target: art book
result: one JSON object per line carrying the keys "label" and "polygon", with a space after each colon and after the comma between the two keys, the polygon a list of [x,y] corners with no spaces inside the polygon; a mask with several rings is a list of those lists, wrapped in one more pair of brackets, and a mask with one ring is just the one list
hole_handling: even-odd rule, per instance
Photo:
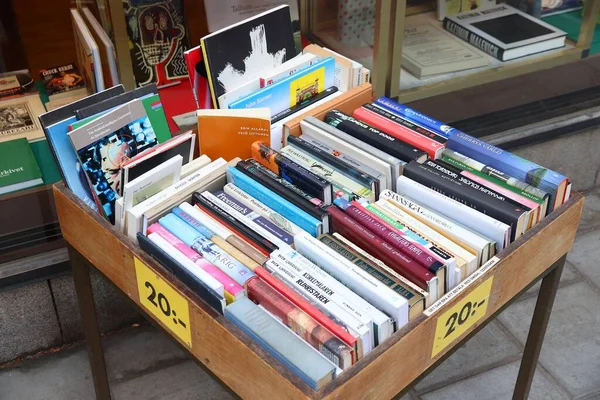
{"label": "art book", "polygon": [[81,127],[76,129],[69,133],[70,139],[77,153],[83,170],[86,174],[94,197],[100,206],[102,214],[113,224],[115,220],[115,204],[121,190],[121,167],[124,162],[141,152],[156,145],[158,141],[141,100],[137,99],[117,108]]}
{"label": "art book", "polygon": [[266,70],[275,68],[297,55],[290,15],[289,6],[283,5],[210,34],[201,39],[201,43],[210,86],[213,104],[218,104],[217,99],[224,94],[233,90],[253,80],[258,81],[260,74]]}
{"label": "art book", "polygon": [[331,56],[286,78],[266,87],[230,104],[228,108],[237,109],[264,107],[270,108],[271,114],[276,114],[286,109],[311,98],[326,90],[328,88],[334,85],[335,61]]}
{"label": "art book", "polygon": [[36,141],[44,138],[44,134],[39,122],[38,117],[45,112],[44,107],[37,93],[28,96],[18,97],[0,102],[0,142],[21,138],[26,138],[30,141]]}
{"label": "art book", "polygon": [[170,83],[187,79],[187,70],[184,58],[184,51],[189,48],[189,44],[183,10],[183,0],[123,0],[123,5],[136,84],[139,86],[154,82],[159,86]]}

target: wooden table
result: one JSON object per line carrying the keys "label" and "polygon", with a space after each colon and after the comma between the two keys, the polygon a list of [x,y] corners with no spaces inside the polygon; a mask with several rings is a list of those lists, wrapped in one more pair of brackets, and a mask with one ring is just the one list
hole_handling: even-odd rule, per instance
{"label": "wooden table", "polygon": [[[167,270],[80,201],[61,183],[54,186],[55,199],[63,235],[68,244],[77,294],[86,338],[97,399],[110,399],[110,392],[90,280],[89,267],[94,267],[140,307],[145,316],[159,326],[185,349],[188,354],[233,392],[245,399],[387,399],[403,394],[495,318],[521,294],[542,278],[541,285],[514,392],[514,399],[527,399],[566,256],[574,240],[584,201],[583,196],[577,193],[565,204],[483,266],[469,285],[452,297],[428,317],[424,314],[416,318],[335,380],[318,391],[314,391],[185,286]],[[191,341],[184,340],[172,331],[172,326],[144,304],[147,293],[141,293],[135,264],[146,266],[154,277],[162,281],[187,303],[189,315],[180,311],[178,315],[190,327]],[[480,314],[475,313],[475,299],[486,291]],[[461,334],[447,336],[451,341],[444,342],[442,334],[453,326]],[[451,316],[453,310],[459,310],[457,316]],[[464,325],[454,325],[457,319]]]}

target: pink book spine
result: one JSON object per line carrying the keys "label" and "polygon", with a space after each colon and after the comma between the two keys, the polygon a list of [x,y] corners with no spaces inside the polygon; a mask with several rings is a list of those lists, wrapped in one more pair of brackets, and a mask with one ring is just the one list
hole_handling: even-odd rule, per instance
{"label": "pink book spine", "polygon": [[148,229],[148,233],[156,233],[177,249],[181,253],[192,261],[223,285],[224,289],[235,298],[238,294],[244,290],[241,285],[240,285],[222,271],[212,264],[204,259],[190,247],[184,243],[165,228],[157,223],[153,223]]}
{"label": "pink book spine", "polygon": [[460,174],[474,181],[511,199],[533,210],[540,205],[534,201],[509,190],[501,186],[487,180],[468,171],[462,171]]}

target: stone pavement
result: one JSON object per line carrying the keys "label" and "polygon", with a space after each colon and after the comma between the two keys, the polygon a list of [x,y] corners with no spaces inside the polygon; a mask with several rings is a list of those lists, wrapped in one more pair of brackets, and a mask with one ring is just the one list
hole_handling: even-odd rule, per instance
{"label": "stone pavement", "polygon": [[[600,269],[596,263],[600,258],[600,187],[586,195],[586,204],[577,238],[567,259],[529,399],[570,399],[585,400],[600,399]],[[532,288],[495,320],[415,387],[403,400],[465,400],[510,399],[535,302],[538,286]],[[202,369],[192,362],[164,335],[148,325],[103,338],[113,395],[116,400],[150,400],[229,399],[233,397]],[[85,347],[80,345],[70,349],[28,360],[16,365],[0,369],[0,400],[63,400],[93,399],[93,386]]]}

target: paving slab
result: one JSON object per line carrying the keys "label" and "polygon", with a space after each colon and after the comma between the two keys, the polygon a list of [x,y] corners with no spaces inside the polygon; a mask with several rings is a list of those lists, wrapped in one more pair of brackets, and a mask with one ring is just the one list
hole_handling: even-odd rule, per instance
{"label": "paving slab", "polygon": [[499,365],[518,359],[522,348],[494,321],[493,321],[470,340],[439,366],[429,375],[415,387],[417,394],[431,391],[490,368]]}
{"label": "paving slab", "polygon": [[[600,307],[600,295],[585,282],[581,282],[567,287],[559,288],[540,356],[540,363],[556,380],[564,388],[573,396],[581,396],[600,391],[600,317],[598,311]],[[500,321],[521,343],[525,343],[536,299],[532,298],[512,305],[499,316]]]}
{"label": "paving slab", "polygon": [[[92,269],[91,280],[101,333],[114,331],[143,320],[141,315],[129,302],[123,294],[118,291],[103,277],[96,271]],[[63,333],[63,339],[66,344],[83,339],[83,332],[73,279],[71,274],[49,280],[55,300],[57,312]]]}
{"label": "paving slab", "polygon": [[0,291],[0,363],[6,362],[27,354],[34,353],[40,350],[61,345],[61,334],[49,287],[47,281],[41,281],[16,288]]}
{"label": "paving slab", "polygon": [[600,287],[600,268],[598,262],[600,259],[600,229],[598,229],[587,233],[577,237],[572,248],[568,254],[567,259],[572,265],[586,277],[592,281],[597,287]]}
{"label": "paving slab", "polygon": [[[520,362],[517,361],[512,363],[481,373],[434,391],[420,395],[421,399],[426,400],[506,400],[512,398],[514,387],[518,373]],[[528,400],[569,400],[569,398],[560,388],[555,385],[538,369],[535,375]]]}

